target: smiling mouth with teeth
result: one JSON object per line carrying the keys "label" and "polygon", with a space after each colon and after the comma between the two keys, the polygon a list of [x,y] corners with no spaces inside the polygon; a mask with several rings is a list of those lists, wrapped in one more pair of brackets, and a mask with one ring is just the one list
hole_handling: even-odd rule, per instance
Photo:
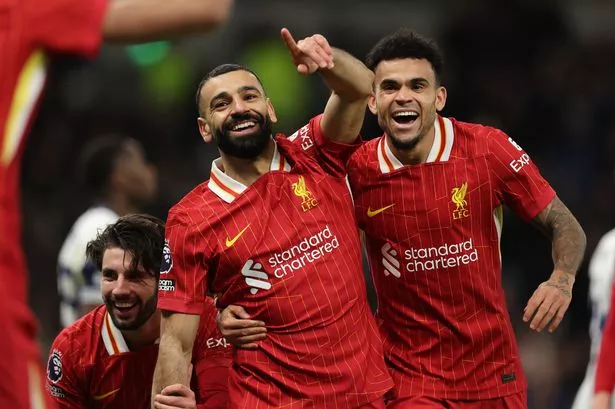
{"label": "smiling mouth with teeth", "polygon": [[393,120],[398,123],[405,124],[413,122],[418,118],[418,113],[409,111],[407,112],[401,112],[397,113],[392,116]]}
{"label": "smiling mouth with teeth", "polygon": [[252,121],[245,121],[247,122],[242,122],[236,125],[231,128],[232,131],[240,131],[245,129],[250,128],[256,125],[256,123]]}
{"label": "smiling mouth with teeth", "polygon": [[132,308],[137,305],[135,304],[137,303],[129,303],[123,302],[125,303],[114,303],[114,307],[118,309],[119,310],[127,310]]}

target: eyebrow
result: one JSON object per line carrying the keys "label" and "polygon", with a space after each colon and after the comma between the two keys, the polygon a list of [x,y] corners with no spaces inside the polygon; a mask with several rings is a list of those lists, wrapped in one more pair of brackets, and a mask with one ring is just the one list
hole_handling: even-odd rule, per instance
{"label": "eyebrow", "polygon": [[116,270],[106,267],[108,268],[103,268],[101,272],[103,274],[107,273],[108,274],[118,273],[116,271]]}
{"label": "eyebrow", "polygon": [[381,87],[383,85],[394,85],[399,84],[399,81],[392,79],[385,79],[380,82]]}
{"label": "eyebrow", "polygon": [[[381,87],[383,85],[394,85],[401,84],[399,80],[388,78],[384,78],[380,83]],[[423,82],[429,84],[429,81],[425,78],[421,77],[417,77],[411,79],[407,81],[401,81],[401,83],[405,82],[414,83],[418,83]]]}
{"label": "eyebrow", "polygon": [[[213,105],[217,100],[225,98],[230,98],[230,94],[228,92],[224,91],[223,91],[213,97],[210,103],[210,107],[213,107]],[[257,87],[253,86],[246,85],[239,88],[239,93],[243,93],[251,91],[257,92],[260,96],[262,93]]]}

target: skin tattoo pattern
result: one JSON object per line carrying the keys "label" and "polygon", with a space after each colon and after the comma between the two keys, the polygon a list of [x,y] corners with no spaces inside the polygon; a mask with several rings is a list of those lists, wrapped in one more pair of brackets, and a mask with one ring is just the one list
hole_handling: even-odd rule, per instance
{"label": "skin tattoo pattern", "polygon": [[565,296],[571,298],[571,288],[574,281],[574,276],[582,261],[582,256],[584,252],[585,242],[584,236],[577,221],[565,205],[557,197],[534,219],[532,224],[549,237],[550,237],[553,243],[553,255],[555,270],[567,274],[561,275],[555,280],[550,280],[543,285],[556,288]]}
{"label": "skin tattoo pattern", "polygon": [[551,287],[553,287],[559,290],[561,294],[568,298],[572,297],[571,291],[568,289],[571,287],[570,280],[568,277],[564,276],[558,278],[557,283],[553,282],[550,281],[542,284],[542,286]]}

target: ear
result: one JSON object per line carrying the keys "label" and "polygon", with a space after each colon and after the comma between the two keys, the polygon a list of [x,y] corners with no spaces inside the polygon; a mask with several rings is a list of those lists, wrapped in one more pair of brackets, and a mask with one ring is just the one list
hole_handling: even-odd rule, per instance
{"label": "ear", "polygon": [[197,121],[199,131],[205,143],[209,143],[213,140],[213,136],[209,125],[204,118],[198,116]]}
{"label": "ear", "polygon": [[267,100],[267,110],[272,123],[277,123],[277,118],[274,107],[273,106],[270,99],[268,97]]}
{"label": "ear", "polygon": [[445,107],[447,95],[447,91],[445,87],[441,86],[437,88],[436,95],[436,110],[439,112]]}
{"label": "ear", "polygon": [[377,111],[376,100],[375,94],[372,92],[369,97],[368,100],[368,107],[371,113],[375,115],[377,115]]}

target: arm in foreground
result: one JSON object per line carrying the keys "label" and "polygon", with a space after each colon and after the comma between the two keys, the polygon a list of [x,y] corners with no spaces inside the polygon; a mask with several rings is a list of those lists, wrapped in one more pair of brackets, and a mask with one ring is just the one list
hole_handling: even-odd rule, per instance
{"label": "arm in foreground", "polygon": [[561,322],[571,302],[572,290],[576,274],[583,259],[586,246],[586,236],[581,226],[573,215],[557,196],[533,219],[532,224],[550,238],[552,242],[552,254],[554,269],[549,279],[541,284],[533,294],[525,308],[523,318],[525,322],[530,322],[530,328],[539,332],[548,326],[549,332],[553,332]]}
{"label": "arm in foreground", "polygon": [[152,391],[152,408],[155,408],[156,395],[161,393],[163,389],[170,385],[179,384],[186,386],[189,390],[192,350],[199,325],[200,316],[163,311],[161,322],[161,334],[158,357],[154,373]]}
{"label": "arm in foreground", "polygon": [[227,20],[232,8],[233,0],[110,0],[106,12],[103,23],[103,36],[105,40],[113,42],[143,42],[157,40],[192,33],[206,32],[222,24]]}

